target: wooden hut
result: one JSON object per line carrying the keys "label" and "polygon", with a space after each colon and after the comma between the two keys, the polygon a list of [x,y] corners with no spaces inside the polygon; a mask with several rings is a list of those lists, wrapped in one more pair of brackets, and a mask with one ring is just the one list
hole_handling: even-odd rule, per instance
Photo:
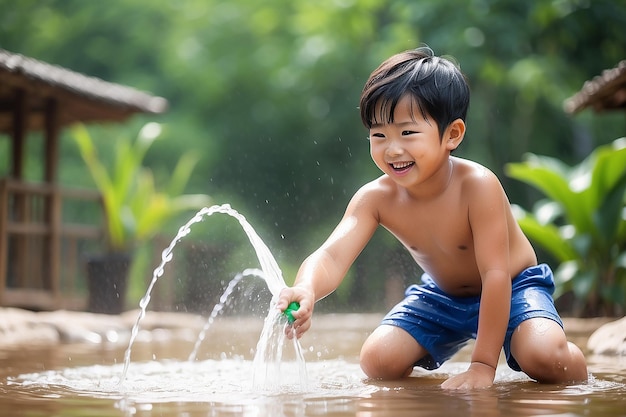
{"label": "wooden hut", "polygon": [[[7,171],[0,179],[0,305],[25,307],[35,309],[70,308],[61,288],[62,268],[65,280],[73,280],[77,269],[77,242],[82,239],[100,239],[101,226],[72,223],[63,217],[63,203],[69,199],[88,200],[95,204],[100,199],[95,191],[63,188],[57,182],[60,131],[74,122],[122,122],[135,113],[159,114],[167,109],[167,100],[124,86],[108,82],[34,59],[0,49],[0,140],[8,140],[7,152],[0,153],[6,160]],[[40,181],[25,181],[26,145],[30,132],[41,132],[44,150],[41,163],[42,177]]]}
{"label": "wooden hut", "polygon": [[586,108],[591,108],[596,112],[602,112],[612,110],[626,109],[626,60],[621,60],[616,67],[604,71],[599,75],[590,80],[585,82],[581,90],[564,102],[564,109],[567,113],[572,114],[578,113]]}

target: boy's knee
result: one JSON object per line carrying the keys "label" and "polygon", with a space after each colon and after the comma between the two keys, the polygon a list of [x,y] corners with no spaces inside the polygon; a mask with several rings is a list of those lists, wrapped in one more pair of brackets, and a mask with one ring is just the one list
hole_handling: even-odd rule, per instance
{"label": "boy's knee", "polygon": [[393,355],[389,355],[388,350],[382,349],[376,346],[365,344],[361,350],[360,357],[360,365],[362,370],[369,378],[376,379],[382,379],[389,380],[402,378],[410,374],[412,367],[407,367]]}
{"label": "boy's knee", "polygon": [[383,378],[380,374],[381,364],[383,360],[375,347],[373,347],[367,343],[362,346],[360,354],[360,366],[364,373],[370,378]]}
{"label": "boy's knee", "polygon": [[365,374],[370,378],[391,380],[406,377],[412,372],[414,363],[427,353],[409,333],[399,327],[387,325],[381,325],[368,337],[362,347],[360,355],[360,365]]}
{"label": "boy's knee", "polygon": [[550,320],[538,318],[523,322],[516,331],[511,341],[511,352],[523,371],[532,378],[542,383],[558,383],[579,382],[587,380],[587,371],[585,358],[580,349],[575,345],[567,341],[564,331],[558,324]]}
{"label": "boy's knee", "polygon": [[582,381],[587,379],[587,371],[584,356],[578,347],[571,343],[566,341],[560,341],[547,349],[546,346],[538,346],[522,355],[523,359],[520,363],[522,370],[532,378],[544,383],[562,383],[567,382]]}
{"label": "boy's knee", "polygon": [[588,372],[585,358],[583,353],[579,347],[572,343],[568,341],[568,350],[570,354],[570,370],[569,374],[571,375],[570,381],[584,382],[588,380]]}

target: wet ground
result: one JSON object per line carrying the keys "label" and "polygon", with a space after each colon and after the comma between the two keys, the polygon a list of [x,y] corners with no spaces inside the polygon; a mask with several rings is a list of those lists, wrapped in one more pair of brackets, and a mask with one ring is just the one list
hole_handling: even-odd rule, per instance
{"label": "wet ground", "polygon": [[[313,329],[300,341],[306,364],[304,378],[292,346],[287,342],[281,362],[266,365],[263,384],[255,383],[253,357],[263,324],[259,318],[220,317],[209,330],[195,361],[187,361],[204,321],[192,315],[150,314],[142,327],[132,351],[132,360],[126,379],[121,382],[124,354],[135,312],[130,312],[126,318],[84,316],[74,326],[65,315],[64,328],[90,328],[89,339],[66,335],[56,342],[15,343],[0,349],[0,409],[3,416],[182,416],[358,416],[362,417],[433,416],[585,416],[626,416],[626,357],[588,356],[590,379],[585,385],[540,385],[500,364],[494,387],[484,390],[448,393],[438,387],[447,376],[465,370],[471,345],[436,372],[415,371],[411,377],[398,381],[384,382],[367,380],[357,364],[360,345],[381,318],[378,314],[316,315]],[[588,336],[602,321],[566,320],[566,329],[571,340],[584,348]]]}

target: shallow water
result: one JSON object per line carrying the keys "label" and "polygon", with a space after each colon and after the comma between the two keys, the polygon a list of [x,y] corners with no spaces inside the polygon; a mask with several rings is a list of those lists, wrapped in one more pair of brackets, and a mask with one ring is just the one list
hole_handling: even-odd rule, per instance
{"label": "shallow water", "polygon": [[469,349],[465,349],[436,372],[415,371],[411,377],[400,381],[384,382],[367,380],[358,365],[358,354],[361,344],[380,318],[375,315],[320,315],[315,318],[314,327],[301,341],[306,361],[307,376],[303,384],[292,346],[286,345],[282,361],[267,368],[274,379],[262,387],[254,386],[252,380],[254,351],[262,326],[260,319],[224,317],[209,331],[195,362],[188,362],[187,358],[194,345],[196,332],[189,329],[141,331],[137,338],[126,380],[120,385],[125,345],[124,334],[118,341],[101,344],[66,344],[48,348],[26,347],[0,352],[0,416],[272,416],[342,416],[381,417],[445,415],[449,417],[462,416],[626,416],[626,357],[588,357],[591,377],[588,383],[577,385],[542,385],[529,380],[524,374],[511,371],[505,364],[499,365],[495,385],[490,389],[467,392],[445,392],[438,387],[447,376],[465,370]]}

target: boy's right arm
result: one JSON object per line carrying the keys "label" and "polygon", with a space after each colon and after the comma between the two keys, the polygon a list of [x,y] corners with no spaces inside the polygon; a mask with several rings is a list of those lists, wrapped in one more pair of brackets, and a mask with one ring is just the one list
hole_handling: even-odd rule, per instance
{"label": "boy's right arm", "polygon": [[300,307],[293,315],[295,321],[291,324],[299,339],[310,327],[312,314],[315,302],[325,297],[334,291],[340,284],[351,265],[370,239],[379,224],[376,207],[376,193],[368,192],[366,186],[359,190],[351,200],[341,221],[323,245],[309,256],[302,264],[299,270],[293,287],[282,289],[276,307],[283,312],[289,303],[295,301],[299,303]]}

